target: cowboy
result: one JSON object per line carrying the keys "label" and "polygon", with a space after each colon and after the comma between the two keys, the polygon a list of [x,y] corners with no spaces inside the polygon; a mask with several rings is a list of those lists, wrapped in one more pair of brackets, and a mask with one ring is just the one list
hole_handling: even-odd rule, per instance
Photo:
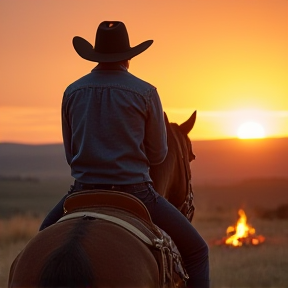
{"label": "cowboy", "polygon": [[[62,128],[66,159],[71,168],[71,174],[75,181],[68,194],[78,191],[96,189],[115,190],[129,193],[141,200],[146,206],[154,223],[168,233],[174,241],[180,252],[189,278],[187,285],[193,287],[209,287],[209,265],[207,244],[187,219],[171,204],[154,190],[152,181],[149,174],[149,165],[157,165],[164,161],[167,153],[167,138],[162,105],[159,96],[155,87],[129,73],[128,70],[131,59],[144,51],[152,44],[153,40],[146,41],[134,47],[130,47],[128,33],[124,23],[117,21],[104,21],[98,26],[94,48],[87,40],[77,36],[73,38],[73,46],[80,57],[99,64],[91,72],[68,86],[64,93],[62,104]],[[49,214],[41,225],[40,230],[56,222],[63,214],[63,204],[67,196],[66,194]]]}

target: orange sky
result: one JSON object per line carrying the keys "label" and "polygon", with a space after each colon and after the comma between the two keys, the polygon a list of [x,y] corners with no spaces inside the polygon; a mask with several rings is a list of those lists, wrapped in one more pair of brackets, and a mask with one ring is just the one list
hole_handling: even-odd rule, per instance
{"label": "orange sky", "polygon": [[94,43],[95,33],[99,23],[104,20],[121,20],[126,24],[130,37],[130,45],[134,46],[148,39],[153,39],[154,43],[149,49],[132,60],[130,72],[156,86],[170,121],[180,123],[188,118],[194,110],[198,110],[198,118],[194,129],[190,136],[193,139],[236,138],[237,129],[241,123],[250,120],[258,121],[265,129],[268,137],[288,137],[288,0],[175,0],[171,1],[139,0],[135,1],[127,0],[84,1],[74,0],[0,0],[0,34],[1,40],[0,67],[0,142],[45,143],[62,142],[60,111],[63,92],[66,86],[92,69],[94,64],[79,57],[72,47],[72,38],[77,35],[81,36]]}

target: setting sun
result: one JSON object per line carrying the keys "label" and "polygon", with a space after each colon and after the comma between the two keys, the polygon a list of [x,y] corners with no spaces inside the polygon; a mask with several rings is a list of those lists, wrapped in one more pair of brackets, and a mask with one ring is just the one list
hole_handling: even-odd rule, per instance
{"label": "setting sun", "polygon": [[265,131],[262,125],[256,122],[248,121],[250,122],[246,122],[240,125],[237,131],[238,138],[243,139],[247,139],[264,138],[265,136]]}
{"label": "setting sun", "polygon": [[[0,1],[1,25],[4,29],[0,29],[1,46],[0,93],[0,142],[35,144],[62,143],[61,108],[63,93],[67,86],[89,72],[96,66],[95,62],[85,60],[78,55],[72,45],[73,36],[79,35],[94,44],[97,26],[104,20],[116,20],[123,21],[127,27],[131,48],[147,40],[154,40],[153,45],[132,59],[129,68],[130,73],[156,87],[169,121],[173,123],[182,123],[197,109],[197,124],[189,136],[193,140],[205,140],[239,138],[288,138],[288,88],[287,73],[288,61],[287,12],[288,0],[246,0],[166,1],[140,0],[133,6],[129,0],[117,1],[100,1],[87,0],[84,5],[79,1],[55,1],[12,0],[14,1]],[[15,67],[25,71],[18,79],[15,86]],[[254,124],[239,128],[246,121],[253,121],[260,124]],[[67,24],[67,18],[63,17],[69,9],[69,19],[77,19]],[[170,62],[171,57],[177,61]]]}

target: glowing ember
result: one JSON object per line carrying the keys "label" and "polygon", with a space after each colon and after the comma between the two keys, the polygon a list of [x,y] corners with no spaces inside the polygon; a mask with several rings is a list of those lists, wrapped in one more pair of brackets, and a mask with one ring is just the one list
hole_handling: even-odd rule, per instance
{"label": "glowing ember", "polygon": [[229,245],[237,247],[241,246],[244,244],[249,245],[247,244],[258,245],[264,242],[266,238],[261,235],[257,236],[255,234],[256,230],[252,226],[247,223],[247,218],[245,213],[241,208],[238,212],[238,213],[240,217],[237,222],[238,223],[234,226],[229,226],[226,231],[227,237],[226,237],[221,241],[223,245],[224,244]]}

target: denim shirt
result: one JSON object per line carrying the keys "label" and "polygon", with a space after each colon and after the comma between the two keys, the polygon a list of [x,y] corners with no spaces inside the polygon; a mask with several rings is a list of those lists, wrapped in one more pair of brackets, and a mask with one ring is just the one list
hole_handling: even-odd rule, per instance
{"label": "denim shirt", "polygon": [[62,104],[62,131],[67,162],[71,168],[71,174],[78,182],[93,184],[109,184],[122,185],[133,184],[151,181],[149,174],[149,167],[163,162],[167,153],[167,138],[162,106],[159,96],[155,87],[129,73],[126,68],[118,65],[108,69],[99,64],[88,74],[68,86],[64,93]]}

